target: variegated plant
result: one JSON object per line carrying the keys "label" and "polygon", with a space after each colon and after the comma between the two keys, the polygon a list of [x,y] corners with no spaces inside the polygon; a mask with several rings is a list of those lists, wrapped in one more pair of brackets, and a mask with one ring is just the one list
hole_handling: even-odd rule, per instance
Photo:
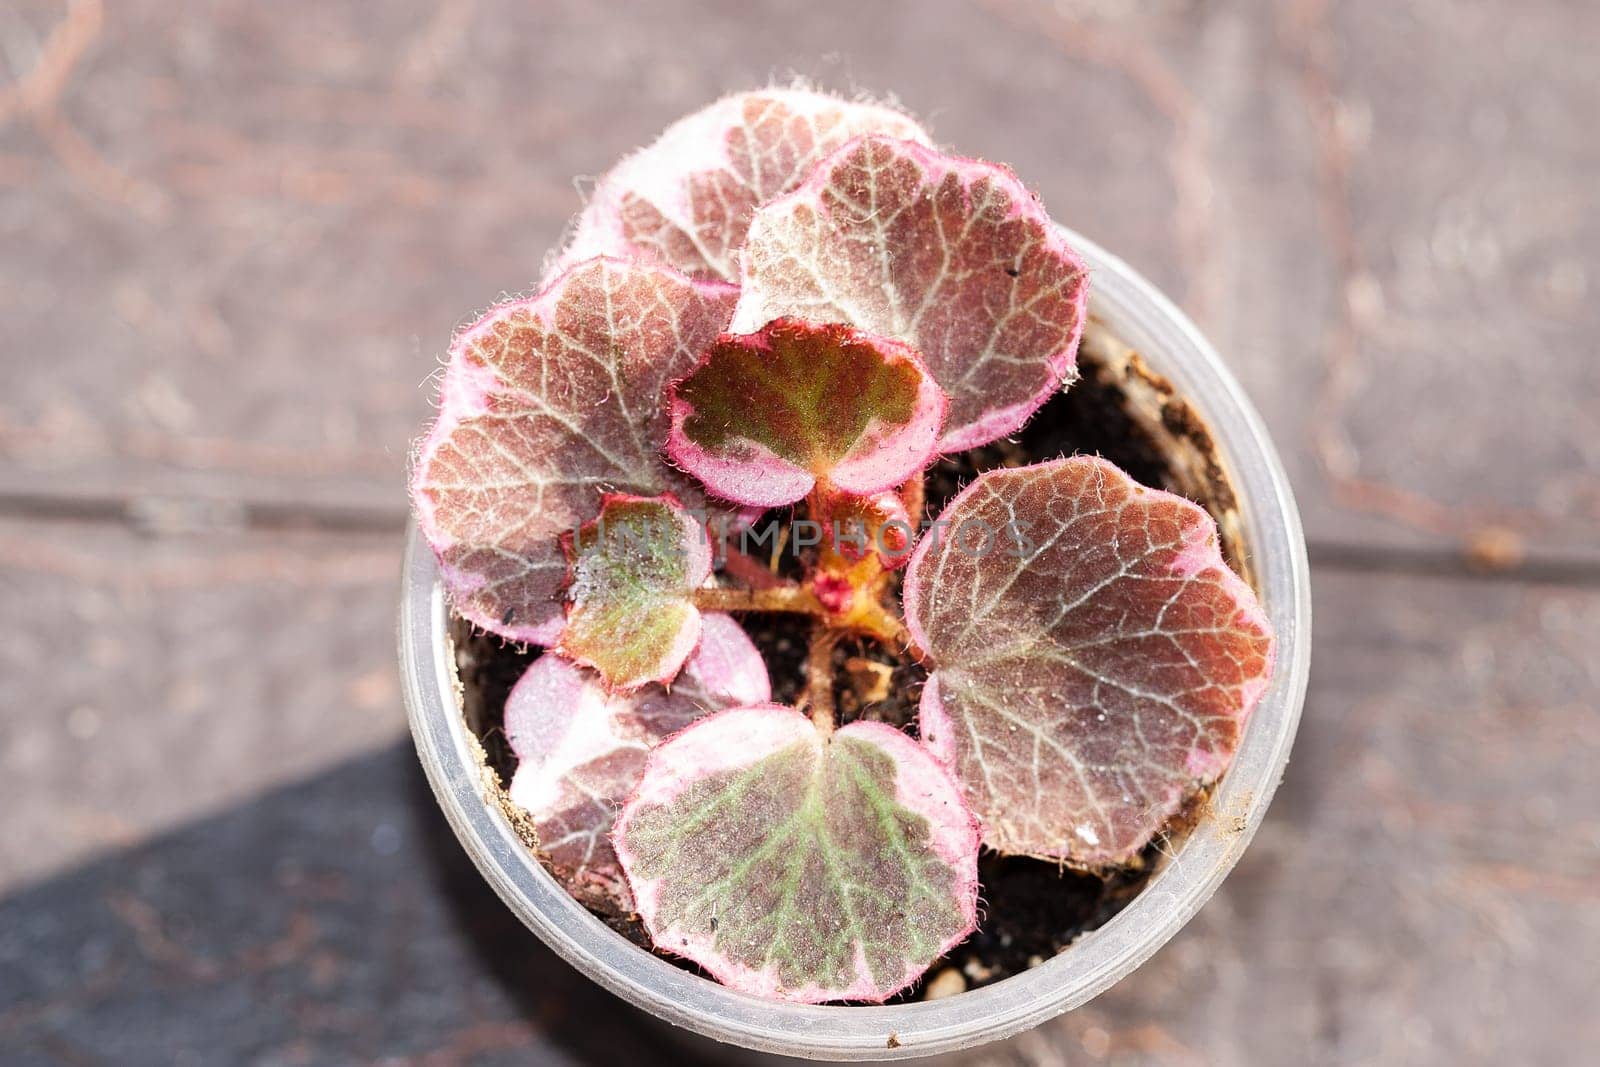
{"label": "variegated plant", "polygon": [[[979,846],[1098,870],[1131,862],[1193,792],[1225,771],[1272,667],[1271,629],[1250,588],[1221,559],[1214,522],[1194,503],[1138,484],[1106,461],[1078,456],[980,475],[931,523],[923,518],[923,475],[937,458],[1013,434],[1049,396],[1072,384],[1089,283],[1085,265],[1007,167],[942,154],[917,124],[897,111],[802,90],[733,95],[682,121],[604,177],[537,295],[497,307],[455,339],[441,388],[441,412],[416,461],[412,499],[458,615],[509,640],[547,646],[508,699],[504,727],[519,762],[510,796],[532,814],[549,865],[590,906],[636,913],[656,944],[744,991],[798,1001],[881,1000],[906,986],[976,926]],[[836,728],[831,650],[844,634],[880,641],[926,668],[916,734],[865,721]],[[772,704],[767,665],[736,616],[793,612],[811,618],[814,637],[799,707]],[[762,521],[796,531],[803,520],[822,532],[799,577],[780,577],[738,546]]]}

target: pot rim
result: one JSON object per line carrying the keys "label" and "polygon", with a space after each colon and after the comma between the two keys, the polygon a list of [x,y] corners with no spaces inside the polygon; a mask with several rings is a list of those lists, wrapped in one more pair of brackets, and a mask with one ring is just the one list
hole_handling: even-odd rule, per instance
{"label": "pot rim", "polygon": [[477,868],[511,910],[555,952],[604,988],[665,1020],[722,1041],[767,1052],[821,1059],[897,1059],[947,1052],[1010,1036],[1091,1000],[1140,965],[1194,916],[1238,860],[1258,827],[1284,771],[1303,705],[1310,660],[1310,582],[1301,524],[1287,478],[1262,422],[1215,350],[1171,302],[1119,259],[1064,226],[1062,231],[1092,270],[1090,312],[1174,386],[1205,420],[1237,495],[1243,535],[1262,602],[1276,629],[1278,652],[1272,678],[1246,728],[1233,764],[1212,792],[1212,814],[1201,819],[1165,864],[1118,914],[1047,962],[997,983],[940,1000],[881,1006],[797,1005],[756,998],[685,971],[628,942],[570,897],[523,844],[497,805],[486,800],[483,773],[458,702],[444,594],[436,562],[413,520],[405,548],[398,633],[404,697],[419,758],[446,817]]}

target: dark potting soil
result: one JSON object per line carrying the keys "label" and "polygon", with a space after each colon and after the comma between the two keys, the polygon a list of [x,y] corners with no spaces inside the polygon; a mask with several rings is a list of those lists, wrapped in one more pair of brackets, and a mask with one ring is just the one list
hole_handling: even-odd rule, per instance
{"label": "dark potting soil", "polygon": [[[1079,936],[1105,923],[1139,892],[1168,841],[1163,835],[1129,868],[1104,872],[1076,871],[1048,861],[986,853],[980,858],[980,924],[976,933],[932,966],[924,977],[891,1002],[922,999],[930,981],[951,989],[956,971],[964,988],[987,985],[1035,966],[1069,946]],[[1174,489],[1161,444],[1131,415],[1121,386],[1085,353],[1079,357],[1084,376],[1072,389],[1051,399],[1016,436],[940,460],[926,477],[926,514],[934,517],[978,472],[1017,466],[1077,453],[1100,454],[1149,487]],[[516,765],[502,729],[505,701],[513,685],[542,650],[510,645],[457,619],[454,632],[466,717],[483,747],[485,762],[505,788]],[[871,641],[846,639],[835,648],[836,705],[841,723],[863,718],[888,723],[914,733],[915,713],[926,673],[918,663]],[[796,615],[746,615],[741,620],[768,662],[775,702],[794,703],[802,688],[810,622]],[[635,943],[648,947],[649,939],[635,917],[600,916]],[[786,551],[783,570],[799,570],[793,553]],[[502,806],[517,825],[516,808],[504,799]],[[698,970],[689,962],[662,954],[687,969]]]}

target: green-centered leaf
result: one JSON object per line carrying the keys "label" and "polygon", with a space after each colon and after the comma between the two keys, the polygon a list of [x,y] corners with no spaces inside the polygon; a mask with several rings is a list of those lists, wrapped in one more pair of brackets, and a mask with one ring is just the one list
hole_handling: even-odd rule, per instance
{"label": "green-centered leaf", "polygon": [[692,600],[692,591],[704,584],[711,572],[711,551],[704,525],[682,508],[670,493],[654,498],[613,495],[604,496],[599,518],[562,542],[570,561],[569,611],[556,650],[582,664],[593,667],[613,690],[630,691],[651,682],[670,682],[695,646],[701,633],[701,617]]}
{"label": "green-centered leaf", "polygon": [[901,483],[930,463],[946,407],[945,397],[909,346],[837,324],[821,325],[781,317],[749,335],[724,335],[711,347],[694,371],[671,387],[668,456],[718,495],[744,504],[771,507],[802,499],[817,482],[856,496],[877,493]]}
{"label": "green-centered leaf", "polygon": [[612,839],[642,918],[658,947],[694,960],[726,984],[752,994],[793,1001],[882,1000],[913,981],[976,925],[977,827],[948,771],[921,744],[883,723],[857,722],[825,737],[795,709],[768,704],[735,709],[707,717],[653,750],[635,794],[619,815]]}

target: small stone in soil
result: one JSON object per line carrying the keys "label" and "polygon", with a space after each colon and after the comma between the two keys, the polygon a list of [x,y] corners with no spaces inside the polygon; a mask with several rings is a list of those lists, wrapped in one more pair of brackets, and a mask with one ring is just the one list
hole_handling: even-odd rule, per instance
{"label": "small stone in soil", "polygon": [[935,1000],[956,995],[965,991],[967,984],[961,972],[953,968],[948,967],[941,970],[929,980],[923,994],[923,1000]]}

